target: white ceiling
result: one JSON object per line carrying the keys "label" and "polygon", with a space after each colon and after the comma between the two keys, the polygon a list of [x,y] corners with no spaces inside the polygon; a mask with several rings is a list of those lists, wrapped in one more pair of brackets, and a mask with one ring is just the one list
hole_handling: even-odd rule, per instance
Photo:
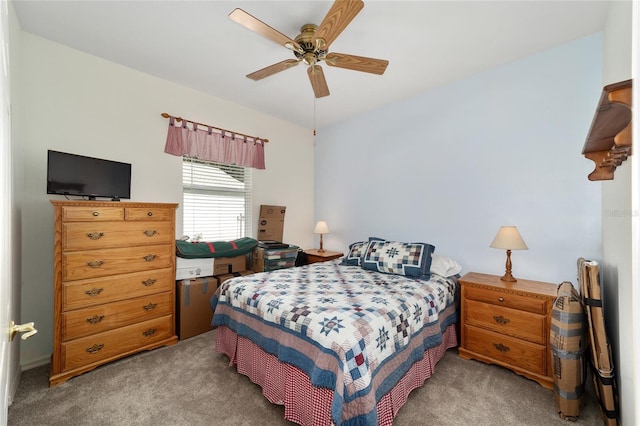
{"label": "white ceiling", "polygon": [[[320,23],[333,1],[113,1],[78,0],[70,1],[37,1],[13,0],[15,9],[23,30],[131,68],[219,97],[309,128],[313,127],[314,96],[303,64],[257,82],[244,77],[249,73],[294,56],[290,51],[230,20],[227,15],[237,6],[293,39],[305,23]],[[330,51],[390,60],[386,73],[381,76],[322,65],[332,95],[316,100],[316,127],[320,128],[482,71],[602,30],[608,7],[608,1],[395,1],[365,0],[365,7],[331,46]]]}

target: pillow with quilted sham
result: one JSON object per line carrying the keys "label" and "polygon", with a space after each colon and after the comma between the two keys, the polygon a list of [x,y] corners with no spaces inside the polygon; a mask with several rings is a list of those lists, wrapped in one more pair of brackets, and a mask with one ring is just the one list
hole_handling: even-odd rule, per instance
{"label": "pillow with quilted sham", "polygon": [[372,241],[384,241],[383,239],[376,237],[369,237],[368,241],[361,241],[352,243],[349,247],[349,250],[347,254],[343,259],[341,264],[348,265],[361,266],[362,262],[361,260],[364,255],[368,245]]}
{"label": "pillow with quilted sham", "polygon": [[396,274],[416,278],[428,279],[430,276],[430,270],[432,255],[435,249],[433,245],[425,243],[410,243],[390,241],[374,241],[368,243],[362,262],[362,268],[385,273]]}
{"label": "pillow with quilted sham", "polygon": [[361,266],[361,260],[369,243],[368,241],[360,241],[352,243],[349,247],[348,253],[346,255],[343,259],[342,264],[347,265]]}

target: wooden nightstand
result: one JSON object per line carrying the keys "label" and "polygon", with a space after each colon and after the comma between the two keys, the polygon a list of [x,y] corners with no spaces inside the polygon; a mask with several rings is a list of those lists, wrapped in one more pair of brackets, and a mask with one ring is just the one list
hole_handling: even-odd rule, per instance
{"label": "wooden nightstand", "polygon": [[314,263],[327,261],[331,260],[336,259],[343,256],[343,252],[338,252],[325,250],[323,253],[319,252],[318,249],[308,249],[303,251],[307,256],[306,264],[310,264]]}
{"label": "wooden nightstand", "polygon": [[508,368],[516,373],[536,381],[544,387],[552,389],[554,384],[550,343],[550,330],[552,305],[557,295],[558,285],[549,283],[519,279],[514,283],[502,282],[498,276],[471,272],[464,275],[459,281],[461,288],[461,343],[459,349],[459,356],[468,359],[474,359]]}

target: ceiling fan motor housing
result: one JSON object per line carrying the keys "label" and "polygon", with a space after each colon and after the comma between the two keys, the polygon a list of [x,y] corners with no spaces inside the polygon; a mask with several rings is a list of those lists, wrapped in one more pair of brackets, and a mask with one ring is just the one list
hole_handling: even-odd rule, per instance
{"label": "ceiling fan motor housing", "polygon": [[318,49],[316,44],[321,44],[314,38],[318,27],[314,24],[306,24],[301,27],[300,32],[301,32],[294,40],[299,44],[303,51],[303,52],[294,51],[295,56],[306,64],[309,65],[314,65],[316,62],[324,60],[326,54],[326,50]]}

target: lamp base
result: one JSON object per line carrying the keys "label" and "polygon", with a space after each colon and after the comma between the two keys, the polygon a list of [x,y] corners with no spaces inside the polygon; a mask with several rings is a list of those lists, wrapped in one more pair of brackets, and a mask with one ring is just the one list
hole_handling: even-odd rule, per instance
{"label": "lamp base", "polygon": [[507,249],[506,252],[506,258],[505,273],[503,277],[501,277],[501,280],[507,282],[515,282],[518,280],[517,279],[513,277],[511,272],[512,270],[511,254],[511,250]]}
{"label": "lamp base", "polygon": [[323,234],[320,234],[320,248],[318,249],[318,253],[324,253],[325,251],[323,247]]}
{"label": "lamp base", "polygon": [[517,279],[514,277],[509,273],[507,274],[506,274],[500,278],[502,281],[509,282],[517,282]]}

